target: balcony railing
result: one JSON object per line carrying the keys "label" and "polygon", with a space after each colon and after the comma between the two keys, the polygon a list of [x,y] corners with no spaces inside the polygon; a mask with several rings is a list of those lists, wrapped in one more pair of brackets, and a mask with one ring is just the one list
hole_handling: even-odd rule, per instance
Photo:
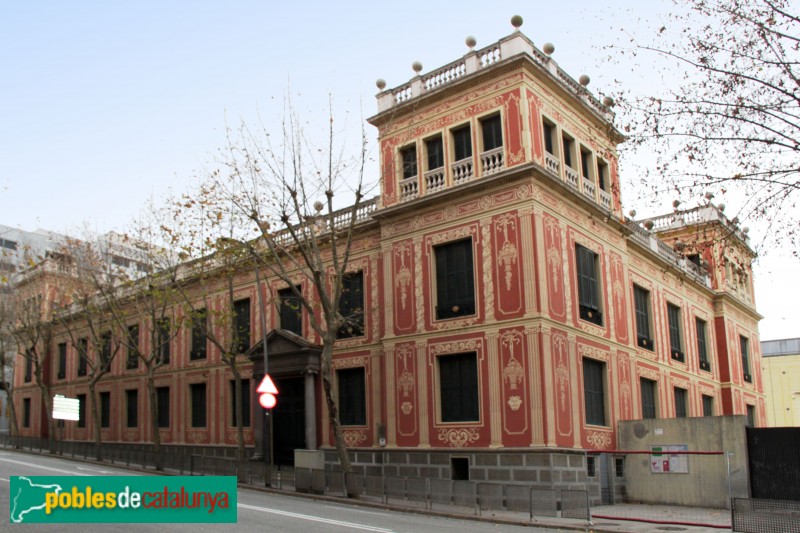
{"label": "balcony railing", "polygon": [[441,167],[425,172],[426,193],[431,194],[443,189],[445,185],[445,176],[444,167]]}
{"label": "balcony railing", "polygon": [[500,170],[504,167],[504,163],[503,146],[482,153],[480,157],[482,166],[482,175],[486,176],[494,173]]}
{"label": "balcony railing", "polygon": [[453,179],[453,184],[458,185],[470,181],[473,177],[473,161],[472,157],[469,157],[452,163],[451,168]]}
{"label": "balcony railing", "polygon": [[419,188],[417,175],[400,180],[400,201],[402,202],[412,200],[419,196]]}
{"label": "balcony railing", "polygon": [[593,200],[595,199],[595,184],[586,178],[582,178],[582,191],[585,196]]}
{"label": "balcony railing", "polygon": [[577,171],[568,166],[564,166],[565,176],[566,180],[569,185],[576,189],[578,188],[579,177]]}
{"label": "balcony railing", "polygon": [[598,192],[600,200],[600,204],[604,207],[609,210],[613,210],[613,205],[612,196],[604,190],[600,189],[599,188]]}
{"label": "balcony railing", "polygon": [[560,163],[559,159],[554,155],[548,152],[545,152],[545,167],[551,172],[559,176]]}

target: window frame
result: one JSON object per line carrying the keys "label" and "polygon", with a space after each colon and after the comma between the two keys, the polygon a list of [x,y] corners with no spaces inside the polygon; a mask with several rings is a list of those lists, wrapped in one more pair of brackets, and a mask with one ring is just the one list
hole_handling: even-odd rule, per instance
{"label": "window frame", "polygon": [[703,416],[706,417],[714,416],[714,397],[710,395],[702,394],[702,400]]}
{"label": "window frame", "polygon": [[30,397],[24,397],[23,400],[23,428],[31,428],[31,420],[32,402]]}
{"label": "window frame", "polygon": [[433,277],[436,284],[435,295],[434,320],[444,320],[467,316],[473,316],[477,314],[475,278],[475,264],[474,241],[471,236],[466,238],[450,241],[433,246],[432,251],[435,275]]}
{"label": "window frame", "polygon": [[633,285],[635,313],[635,319],[637,338],[637,346],[651,351],[655,350],[654,342],[652,337],[651,328],[651,317],[652,319],[650,291],[636,284]]}
{"label": "window frame", "polygon": [[235,340],[234,351],[238,354],[244,354],[250,349],[252,336],[251,334],[252,322],[252,302],[250,296],[233,301],[232,310],[233,315],[231,321],[233,341]]}
{"label": "window frame", "polygon": [[579,243],[575,243],[575,264],[579,315],[580,319],[594,324],[603,327],[603,318],[601,298],[601,286],[599,262],[599,255],[593,250]]}
{"label": "window frame", "polygon": [[[470,160],[474,157],[472,134],[472,126],[470,122],[466,122],[458,125],[450,129],[450,135],[452,143],[453,157],[453,162],[456,163],[463,161]],[[468,144],[465,144],[464,140],[469,140]]]}
{"label": "window frame", "polygon": [[[488,152],[496,149],[503,148],[504,144],[503,129],[503,122],[501,113],[497,111],[479,118],[478,120],[481,131],[482,152]],[[487,132],[489,134],[487,139]]]}
{"label": "window frame", "polygon": [[708,356],[708,345],[706,336],[707,328],[707,322],[704,320],[696,316],[695,319],[695,326],[697,342],[698,358],[698,364],[700,369],[706,371],[711,372],[711,367],[710,360]]}
{"label": "window frame", "polygon": [[171,423],[170,408],[170,404],[171,386],[161,386],[156,388],[156,410],[157,418],[156,423],[159,429],[169,428]]}
{"label": "window frame", "polygon": [[669,341],[671,359],[681,362],[685,362],[685,355],[683,349],[683,344],[681,328],[682,321],[681,312],[681,307],[670,302],[666,302],[667,310]]}
{"label": "window frame", "polygon": [[163,317],[158,319],[156,325],[156,338],[158,354],[158,362],[164,365],[168,365],[170,363],[171,351],[171,319],[168,317]]}
{"label": "window frame", "polygon": [[584,396],[584,412],[586,425],[606,427],[608,419],[606,411],[606,392],[607,388],[606,383],[606,363],[589,357],[583,357],[582,366],[582,373]]}
{"label": "window frame", "polygon": [[67,355],[67,345],[66,341],[61,343],[58,343],[57,348],[58,356],[57,361],[58,365],[57,372],[57,379],[60,380],[66,379]]}
{"label": "window frame", "polygon": [[208,429],[208,387],[205,382],[189,383],[189,403],[191,410],[189,420],[191,429]]}
{"label": "window frame", "polygon": [[558,144],[558,127],[553,121],[542,115],[542,133],[543,147],[545,154],[549,154],[556,158],[560,158],[559,148],[557,148]]}
{"label": "window frame", "polygon": [[412,143],[404,146],[399,149],[400,169],[401,180],[404,180],[418,178],[419,174],[419,168],[418,151],[416,143]]}
{"label": "window frame", "polygon": [[577,173],[581,171],[577,167],[576,162],[577,160],[575,148],[577,146],[577,142],[575,138],[562,130],[561,135],[562,158],[564,165]]}
{"label": "window frame", "polygon": [[336,370],[337,391],[340,425],[345,426],[367,426],[366,370],[364,366],[359,367],[341,368]]}
{"label": "window frame", "polygon": [[202,308],[191,312],[189,361],[195,361],[206,360],[208,356],[208,340],[207,336],[209,315],[206,308]]}
{"label": "window frame", "polygon": [[480,384],[478,354],[474,352],[444,354],[436,356],[438,404],[438,419],[440,423],[449,424],[479,423],[481,421]]}
{"label": "window frame", "polygon": [[[242,428],[250,428],[252,425],[252,405],[251,382],[250,378],[241,378],[242,387],[241,396],[243,409],[242,412]],[[229,386],[231,411],[230,410],[231,418],[230,427],[237,427],[236,420],[237,398],[235,391],[236,380],[232,378],[229,382]]]}
{"label": "window frame", "polygon": [[100,391],[98,394],[100,417],[100,429],[110,429],[111,425],[110,418],[111,420],[111,391]]}
{"label": "window frame", "polygon": [[76,428],[86,428],[86,420],[87,394],[77,394],[76,397],[79,402],[78,419],[76,422]]}
{"label": "window frame", "polygon": [[139,424],[138,409],[138,389],[125,389],[126,413],[126,428],[137,428]]}
{"label": "window frame", "polygon": [[102,368],[110,369],[112,353],[112,345],[113,339],[111,331],[107,331],[101,334],[99,356],[98,362],[101,364]]}
{"label": "window frame", "polygon": [[[444,150],[444,144],[442,134],[437,134],[424,140],[426,172],[442,169],[445,167],[446,160]],[[432,160],[435,162],[439,161],[442,163],[438,166],[431,166]],[[431,150],[431,146],[436,146],[437,150]]]}
{"label": "window frame", "polygon": [[134,324],[127,327],[128,344],[127,349],[126,370],[133,370],[138,369],[139,365],[140,327],[139,329],[139,324]]}
{"label": "window frame", "polygon": [[76,371],[76,377],[82,377],[87,376],[88,368],[88,338],[83,337],[78,339],[78,344],[76,348],[78,355],[78,363]]}
{"label": "window frame", "polygon": [[689,415],[689,407],[688,390],[684,388],[675,386],[677,387],[673,387],[673,395],[675,414],[675,418],[687,418]]}
{"label": "window frame", "polygon": [[740,342],[740,350],[742,362],[742,377],[745,382],[752,383],[752,376],[750,372],[749,347],[749,338],[739,334]]}
{"label": "window frame", "polygon": [[642,419],[654,419],[658,418],[658,383],[656,380],[640,377],[640,391],[641,397]]}
{"label": "window frame", "polygon": [[[278,325],[279,329],[285,330],[302,337],[304,328],[303,325],[303,312],[301,298],[294,293],[292,287],[286,287],[276,291],[278,311],[277,315],[279,323]],[[286,325],[294,325],[295,320],[298,331],[284,327]],[[302,294],[302,286],[298,285],[295,287],[298,293]],[[293,320],[288,324],[283,323],[291,321],[285,320],[290,317],[290,313]],[[296,304],[296,309],[291,306]]]}
{"label": "window frame", "polygon": [[342,339],[364,337],[366,333],[365,322],[365,311],[364,270],[345,273],[342,278],[342,290],[339,301],[338,313],[347,321],[338,329],[336,339]]}

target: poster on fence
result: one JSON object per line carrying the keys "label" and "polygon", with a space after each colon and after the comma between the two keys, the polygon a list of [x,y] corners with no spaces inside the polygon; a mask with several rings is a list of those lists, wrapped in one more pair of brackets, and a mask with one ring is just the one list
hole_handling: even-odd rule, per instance
{"label": "poster on fence", "polygon": [[676,452],[684,452],[688,451],[688,445],[660,445],[656,446],[651,446],[651,458],[650,463],[651,469],[651,473],[688,473],[688,455],[681,453],[673,453]]}

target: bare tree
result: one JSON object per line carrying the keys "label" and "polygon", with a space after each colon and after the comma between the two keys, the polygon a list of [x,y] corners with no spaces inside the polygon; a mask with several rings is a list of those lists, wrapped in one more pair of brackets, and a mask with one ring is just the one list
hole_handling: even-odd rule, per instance
{"label": "bare tree", "polygon": [[658,32],[634,31],[630,47],[623,50],[624,54],[660,64],[666,87],[681,85],[663,94],[640,97],[627,93],[619,97],[633,149],[644,157],[655,152],[656,161],[648,161],[640,175],[653,197],[666,192],[682,201],[696,201],[709,191],[718,194],[733,193],[733,201],[742,206],[736,215],[740,219],[762,220],[771,224],[771,237],[797,243],[800,225],[796,210],[800,189],[800,22],[797,5],[785,0],[692,0],[685,2],[674,0],[672,11]]}
{"label": "bare tree", "polygon": [[[221,167],[210,174],[211,186],[222,204],[233,206],[241,219],[248,223],[243,226],[231,225],[239,231],[237,237],[258,259],[264,270],[290,287],[298,304],[306,313],[311,327],[321,341],[321,378],[328,415],[340,464],[344,472],[352,471],[340,422],[334,382],[333,357],[338,332],[349,323],[340,311],[344,280],[348,272],[356,226],[368,219],[365,195],[364,171],[367,160],[366,138],[362,128],[359,150],[354,156],[348,156],[345,146],[340,140],[332,112],[328,116],[325,146],[316,146],[309,140],[300,120],[287,98],[287,114],[279,131],[270,132],[263,124],[256,132],[243,123],[236,133],[229,131],[228,143],[221,156]],[[298,279],[311,291],[298,290]]]}
{"label": "bare tree", "polygon": [[97,460],[102,460],[101,415],[97,384],[109,372],[111,364],[121,349],[124,335],[117,327],[122,318],[114,313],[121,272],[110,260],[102,244],[69,238],[58,253],[69,263],[71,283],[61,286],[61,299],[54,315],[58,324],[69,335],[71,344],[78,350],[80,361],[86,368]]}
{"label": "bare tree", "polygon": [[0,388],[6,395],[6,406],[9,417],[9,429],[12,437],[17,436],[19,432],[17,420],[16,408],[13,400],[14,394],[14,364],[17,351],[13,333],[16,321],[11,293],[12,289],[0,282]]}

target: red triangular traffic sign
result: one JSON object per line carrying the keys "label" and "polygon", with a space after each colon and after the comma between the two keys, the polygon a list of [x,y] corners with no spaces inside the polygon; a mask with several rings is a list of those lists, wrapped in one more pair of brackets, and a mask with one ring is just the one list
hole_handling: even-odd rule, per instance
{"label": "red triangular traffic sign", "polygon": [[256,390],[257,393],[262,394],[270,394],[277,395],[278,391],[272,380],[267,373]]}

